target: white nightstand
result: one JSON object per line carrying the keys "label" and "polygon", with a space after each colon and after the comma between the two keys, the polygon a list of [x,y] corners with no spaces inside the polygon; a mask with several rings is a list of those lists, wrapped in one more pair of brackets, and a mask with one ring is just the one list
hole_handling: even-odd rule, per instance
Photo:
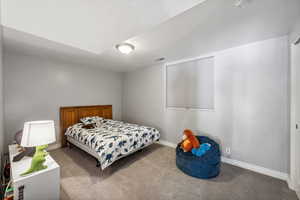
{"label": "white nightstand", "polygon": [[60,196],[60,167],[53,159],[50,155],[47,156],[45,164],[49,167],[44,170],[36,172],[27,176],[20,176],[21,173],[26,171],[30,167],[31,163],[31,157],[25,157],[20,160],[21,161],[15,162],[12,161],[13,157],[19,153],[16,145],[9,145],[9,153],[11,165],[11,178],[14,189],[14,200],[59,200]]}

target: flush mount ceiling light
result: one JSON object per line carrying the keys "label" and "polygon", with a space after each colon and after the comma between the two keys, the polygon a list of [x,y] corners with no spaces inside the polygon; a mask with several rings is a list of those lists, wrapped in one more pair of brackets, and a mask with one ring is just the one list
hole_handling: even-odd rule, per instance
{"label": "flush mount ceiling light", "polygon": [[124,43],[116,45],[116,49],[122,53],[124,54],[128,54],[132,52],[135,48],[132,44],[127,43]]}

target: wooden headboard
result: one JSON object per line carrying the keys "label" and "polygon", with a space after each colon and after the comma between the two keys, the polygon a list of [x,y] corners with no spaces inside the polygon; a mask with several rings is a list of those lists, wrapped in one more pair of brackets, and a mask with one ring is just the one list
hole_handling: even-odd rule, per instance
{"label": "wooden headboard", "polygon": [[80,122],[80,119],[84,117],[93,116],[97,116],[102,117],[108,119],[112,119],[112,105],[94,105],[92,106],[83,106],[65,107],[61,107],[60,110],[60,127],[61,143],[62,147],[66,146],[66,138],[65,133],[68,127]]}

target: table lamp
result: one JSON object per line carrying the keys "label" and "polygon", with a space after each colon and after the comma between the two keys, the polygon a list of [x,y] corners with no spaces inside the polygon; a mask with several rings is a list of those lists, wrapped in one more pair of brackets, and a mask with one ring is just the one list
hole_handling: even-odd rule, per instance
{"label": "table lamp", "polygon": [[20,175],[23,176],[42,170],[47,168],[47,166],[43,164],[46,160],[45,157],[49,154],[45,151],[49,144],[55,142],[55,132],[54,121],[50,120],[48,121],[37,121],[25,122],[24,125],[22,138],[21,142],[21,146],[26,147],[35,147],[36,149],[34,156],[33,156],[30,168],[25,172]]}

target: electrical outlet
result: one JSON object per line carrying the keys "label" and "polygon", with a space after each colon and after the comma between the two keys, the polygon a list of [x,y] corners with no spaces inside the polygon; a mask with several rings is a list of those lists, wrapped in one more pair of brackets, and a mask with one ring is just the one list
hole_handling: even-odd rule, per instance
{"label": "electrical outlet", "polygon": [[234,5],[237,7],[241,7],[243,3],[243,0],[235,0]]}
{"label": "electrical outlet", "polygon": [[230,147],[226,147],[225,150],[226,155],[229,156],[231,155],[231,148]]}
{"label": "electrical outlet", "polygon": [[234,6],[241,8],[244,7],[245,4],[250,2],[252,0],[235,0],[234,2]]}

